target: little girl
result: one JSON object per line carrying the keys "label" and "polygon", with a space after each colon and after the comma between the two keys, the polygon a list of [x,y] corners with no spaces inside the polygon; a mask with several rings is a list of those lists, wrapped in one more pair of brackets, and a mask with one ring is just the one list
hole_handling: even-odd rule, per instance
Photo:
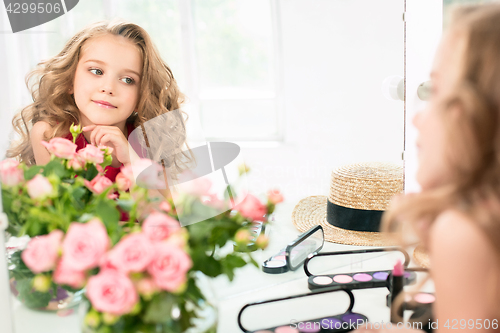
{"label": "little girl", "polygon": [[[130,164],[128,137],[135,128],[140,126],[144,132],[144,123],[156,117],[170,112],[169,123],[162,128],[162,132],[149,137],[144,133],[147,147],[142,147],[149,158],[167,165],[173,174],[180,172],[185,164],[171,151],[173,146],[178,149],[184,148],[186,136],[184,118],[179,110],[181,104],[184,100],[170,69],[162,59],[146,31],[135,24],[117,21],[96,23],[82,30],[69,40],[61,52],[56,56],[39,64],[37,68],[28,75],[27,82],[36,77],[35,85],[29,86],[34,102],[22,110],[13,120],[14,129],[21,136],[21,140],[13,144],[7,152],[7,157],[17,157],[28,165],[44,165],[50,160],[50,155],[41,142],[56,137],[72,138],[69,129],[72,123],[81,124],[84,133],[78,137],[76,143],[79,150],[89,144],[113,147],[113,163],[105,169],[105,175],[113,181],[121,165]],[[163,145],[154,142],[163,143],[168,139],[175,144]]]}
{"label": "little girl", "polygon": [[435,287],[434,322],[438,324],[438,332],[449,331],[498,331],[500,318],[500,3],[459,8],[455,11],[451,26],[445,34],[436,54],[431,76],[433,84],[433,92],[427,108],[414,118],[414,125],[418,128],[419,168],[416,177],[422,188],[420,193],[406,196],[396,202],[384,218],[385,230],[394,230],[403,221],[411,224],[428,251],[431,265],[430,271]]}

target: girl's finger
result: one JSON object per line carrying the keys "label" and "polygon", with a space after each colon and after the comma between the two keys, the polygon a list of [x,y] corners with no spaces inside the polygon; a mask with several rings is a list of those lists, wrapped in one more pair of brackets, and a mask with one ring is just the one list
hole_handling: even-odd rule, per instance
{"label": "girl's finger", "polygon": [[108,146],[110,145],[105,143],[110,143],[114,144],[113,141],[113,136],[111,134],[107,133],[108,134],[104,134],[100,140],[99,145],[97,146],[106,145],[104,146]]}
{"label": "girl's finger", "polygon": [[103,137],[108,135],[110,133],[103,129],[100,129],[96,135],[94,139],[95,141],[95,145],[98,146],[102,145],[103,143],[102,137],[103,139]]}
{"label": "girl's finger", "polygon": [[83,133],[84,132],[93,130],[96,126],[97,125],[89,125],[82,128]]}
{"label": "girl's finger", "polygon": [[100,130],[100,127],[98,126],[91,132],[90,139],[90,143],[93,145],[95,145],[96,140],[96,136]]}

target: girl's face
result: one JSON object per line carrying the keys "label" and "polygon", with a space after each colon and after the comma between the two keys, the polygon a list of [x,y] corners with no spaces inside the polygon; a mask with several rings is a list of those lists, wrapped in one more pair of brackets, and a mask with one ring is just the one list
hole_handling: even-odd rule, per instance
{"label": "girl's face", "polygon": [[93,38],[86,41],[82,48],[71,91],[74,95],[75,102],[81,114],[82,126],[95,125],[118,126],[124,132],[126,120],[135,110],[139,99],[139,90],[142,71],[142,57],[137,47],[124,37],[108,34],[103,36]]}
{"label": "girl's face", "polygon": [[419,167],[417,173],[417,180],[424,190],[438,186],[443,184],[450,180],[452,170],[449,164],[449,155],[448,144],[446,136],[445,119],[440,113],[443,107],[443,103],[450,97],[453,90],[459,79],[461,64],[461,59],[464,52],[464,39],[449,31],[443,38],[438,48],[434,61],[431,74],[432,84],[432,96],[425,110],[421,111],[414,117],[413,122],[419,133],[417,140]]}

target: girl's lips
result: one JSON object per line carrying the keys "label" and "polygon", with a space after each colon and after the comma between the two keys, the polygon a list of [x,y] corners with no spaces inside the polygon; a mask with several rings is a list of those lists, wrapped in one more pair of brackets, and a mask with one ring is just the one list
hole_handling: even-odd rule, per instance
{"label": "girl's lips", "polygon": [[96,104],[101,107],[108,108],[116,108],[116,107],[108,102],[104,101],[96,100],[98,101],[92,101]]}

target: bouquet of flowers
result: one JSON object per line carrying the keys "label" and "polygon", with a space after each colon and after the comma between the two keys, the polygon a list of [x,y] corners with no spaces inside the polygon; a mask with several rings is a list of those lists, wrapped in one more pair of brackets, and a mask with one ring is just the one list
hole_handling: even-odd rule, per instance
{"label": "bouquet of flowers", "polygon": [[[45,145],[53,155],[48,165],[27,167],[11,160],[0,162],[4,208],[11,224],[8,231],[19,236],[26,234],[32,237],[25,248],[10,255],[11,278],[15,281],[19,297],[29,306],[39,308],[58,296],[61,287],[68,292],[84,289],[90,305],[84,320],[87,332],[183,332],[191,326],[205,300],[205,296],[196,283],[196,277],[200,272],[209,278],[225,274],[232,281],[235,269],[254,262],[250,252],[217,251],[229,244],[244,246],[250,242],[250,226],[254,220],[264,221],[282,199],[280,192],[270,191],[266,205],[249,193],[236,207],[206,220],[183,227],[179,223],[178,212],[208,209],[226,199],[216,199],[208,190],[185,194],[181,201],[150,196],[148,190],[135,183],[131,166],[123,167],[116,178],[116,183],[107,182],[101,171],[110,161],[111,148],[92,146],[89,154],[75,149],[68,140],[56,138]],[[261,249],[268,244],[264,235],[255,242]],[[124,212],[129,217],[128,221],[119,221]]]}
{"label": "bouquet of flowers", "polygon": [[[42,142],[52,155],[51,161],[45,165],[28,167],[11,158],[0,162],[0,178],[2,182],[2,194],[3,208],[9,219],[9,226],[7,230],[12,236],[28,235],[32,237],[47,234],[54,229],[67,230],[71,221],[81,221],[89,219],[88,214],[96,215],[111,225],[116,223],[120,220],[119,202],[115,201],[117,186],[104,176],[104,168],[112,163],[112,148],[88,145],[76,153],[77,146],[69,140],[62,138],[55,138],[47,142]],[[74,125],[71,130],[75,139],[82,129]]]}

